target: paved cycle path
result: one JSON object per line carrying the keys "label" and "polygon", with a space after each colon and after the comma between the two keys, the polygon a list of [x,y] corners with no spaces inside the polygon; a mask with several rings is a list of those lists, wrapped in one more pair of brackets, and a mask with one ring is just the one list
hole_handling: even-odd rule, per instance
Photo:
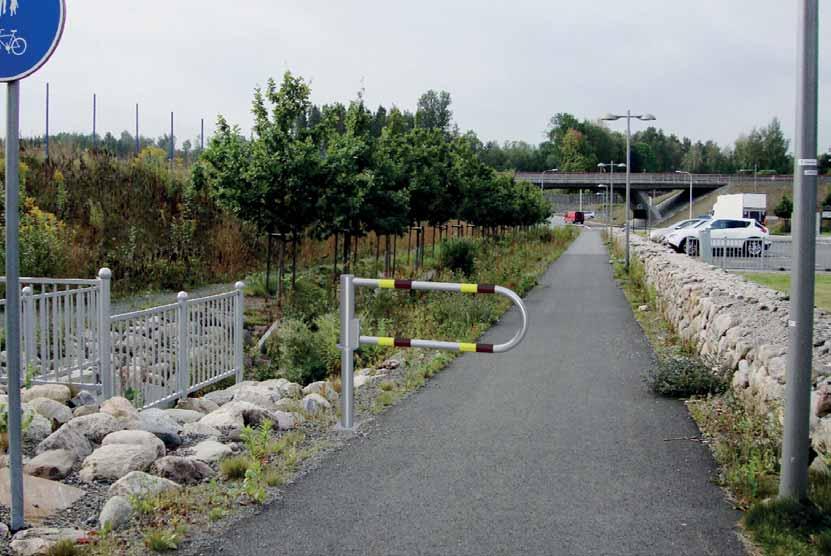
{"label": "paved cycle path", "polygon": [[[696,441],[670,440],[698,434],[682,402],[653,397],[642,382],[642,373],[651,363],[652,352],[623,295],[612,278],[608,257],[598,232],[586,230],[549,270],[526,299],[530,317],[529,333],[521,346],[504,355],[465,354],[413,395],[378,418],[368,437],[355,439],[287,491],[282,499],[242,523],[201,553],[231,555],[516,555],[738,555],[744,551],[734,531],[738,516],[710,480],[715,468],[707,447]],[[485,341],[503,341],[512,335],[520,318],[512,310],[487,335]]]}

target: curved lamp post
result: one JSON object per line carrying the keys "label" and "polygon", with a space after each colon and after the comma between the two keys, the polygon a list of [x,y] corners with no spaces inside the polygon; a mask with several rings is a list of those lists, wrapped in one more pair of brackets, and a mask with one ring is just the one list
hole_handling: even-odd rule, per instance
{"label": "curved lamp post", "polygon": [[626,246],[625,253],[625,269],[628,274],[629,270],[630,250],[630,227],[629,220],[630,198],[630,178],[631,156],[631,121],[633,118],[643,121],[652,121],[656,120],[655,116],[648,113],[637,115],[633,115],[629,109],[625,115],[619,115],[608,113],[600,119],[604,121],[612,121],[622,119],[626,119],[627,123],[626,132],[626,174],[625,227]]}
{"label": "curved lamp post", "polygon": [[600,163],[596,166],[603,171],[608,167],[610,171],[609,198],[609,207],[607,220],[609,237],[611,239],[612,216],[614,201],[613,193],[614,189],[614,184],[613,177],[615,168],[627,168],[627,165],[623,163],[616,163],[612,161],[609,163]]}

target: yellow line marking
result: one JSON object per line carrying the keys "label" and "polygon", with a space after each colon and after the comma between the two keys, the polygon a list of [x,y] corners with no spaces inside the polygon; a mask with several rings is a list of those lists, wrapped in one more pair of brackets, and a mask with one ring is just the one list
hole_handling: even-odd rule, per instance
{"label": "yellow line marking", "polygon": [[460,284],[462,294],[463,293],[477,293],[478,288],[477,284],[462,283],[463,284]]}
{"label": "yellow line marking", "polygon": [[379,286],[380,288],[389,289],[394,289],[395,287],[395,280],[393,279],[380,279],[379,282]]}
{"label": "yellow line marking", "polygon": [[380,337],[378,340],[378,344],[379,346],[388,347],[393,347],[394,345],[394,338],[390,337]]}
{"label": "yellow line marking", "polygon": [[460,343],[459,346],[459,351],[462,352],[476,352],[476,344],[474,343]]}

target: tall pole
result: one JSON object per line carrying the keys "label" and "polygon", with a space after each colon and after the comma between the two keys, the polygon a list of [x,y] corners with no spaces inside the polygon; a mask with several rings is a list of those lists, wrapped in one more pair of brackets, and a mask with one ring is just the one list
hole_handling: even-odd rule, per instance
{"label": "tall pole", "polygon": [[631,123],[631,110],[627,110],[626,151],[626,188],[624,214],[625,220],[625,241],[626,245],[625,254],[625,269],[628,274],[630,265],[630,231],[629,220],[630,198],[630,174],[631,160],[630,145]]}
{"label": "tall pole", "polygon": [[754,192],[757,192],[757,183],[758,167],[758,163],[754,163]]}
{"label": "tall pole", "polygon": [[139,123],[139,105],[140,104],[136,103],[135,110],[135,147],[137,157],[140,153],[140,146]]}
{"label": "tall pole", "polygon": [[693,177],[691,172],[689,175],[690,180],[689,203],[689,219],[693,219]]}
{"label": "tall pole", "polygon": [[174,114],[175,113],[171,112],[170,119],[170,125],[169,148],[169,159],[172,165],[174,157],[174,134],[173,136],[174,130]]}
{"label": "tall pole", "polygon": [[50,95],[49,84],[47,81],[46,86],[46,92],[45,131],[45,157],[48,162],[50,154],[49,151],[49,109]]}
{"label": "tall pole", "polygon": [[614,162],[613,160],[610,166],[610,187],[609,191],[610,217],[609,221],[610,221],[609,229],[610,239],[611,241],[611,235],[613,223],[614,196],[613,194],[614,188]]}
{"label": "tall pole", "polygon": [[5,263],[6,283],[6,309],[5,313],[8,393],[8,446],[11,492],[11,517],[10,526],[12,531],[18,531],[24,527],[22,462],[21,441],[21,415],[20,368],[21,364],[20,335],[20,322],[19,247],[18,243],[19,225],[18,205],[19,201],[19,107],[20,85],[19,81],[9,81],[7,87],[7,113],[5,165],[5,209],[6,235],[5,239],[6,257]]}
{"label": "tall pole", "polygon": [[582,194],[582,188],[580,188],[579,191],[579,211],[581,212],[583,211]]}
{"label": "tall pole", "polygon": [[204,136],[205,138],[204,131],[204,118],[201,119],[200,132],[200,150],[204,150]]}
{"label": "tall pole", "polygon": [[799,0],[797,36],[797,96],[795,147],[794,194],[793,265],[790,296],[791,304],[788,324],[789,338],[785,400],[785,416],[783,432],[782,469],[779,490],[779,498],[807,499],[808,477],[810,398],[812,366],[815,254],[816,238],[815,225],[817,173],[818,47],[818,0]]}
{"label": "tall pole", "polygon": [[92,139],[93,143],[93,150],[95,150],[97,145],[96,133],[97,119],[97,96],[94,92],[93,97],[93,135]]}

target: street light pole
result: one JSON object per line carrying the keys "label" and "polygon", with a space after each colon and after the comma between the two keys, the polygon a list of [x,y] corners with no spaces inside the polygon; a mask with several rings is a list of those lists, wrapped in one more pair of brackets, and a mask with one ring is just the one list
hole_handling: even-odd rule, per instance
{"label": "street light pole", "polygon": [[688,175],[690,180],[689,199],[689,219],[693,219],[693,176],[691,172],[676,170],[676,174],[681,174]]}
{"label": "street light pole", "polygon": [[631,119],[634,118],[644,121],[652,121],[656,119],[653,115],[648,113],[637,115],[633,115],[629,109],[625,115],[607,114],[600,119],[607,121],[611,121],[625,118],[627,122],[626,133],[626,177],[625,236],[626,240],[625,257],[625,269],[628,274],[630,266],[630,221],[629,217],[630,205],[630,179],[631,157]]}
{"label": "street light pole", "polygon": [[779,497],[806,501],[808,488],[810,401],[812,367],[816,232],[815,223],[817,180],[818,40],[818,0],[800,0],[797,31],[797,87],[796,132],[795,137],[793,263],[790,296],[790,313],[788,322],[789,338],[786,381],[784,426]]}
{"label": "street light pole", "polygon": [[610,169],[609,201],[608,226],[608,232],[611,238],[612,216],[614,205],[614,198],[613,194],[614,188],[614,171],[615,167],[622,168],[627,166],[627,164],[611,162],[609,163],[600,163],[596,165],[604,171],[606,167]]}

